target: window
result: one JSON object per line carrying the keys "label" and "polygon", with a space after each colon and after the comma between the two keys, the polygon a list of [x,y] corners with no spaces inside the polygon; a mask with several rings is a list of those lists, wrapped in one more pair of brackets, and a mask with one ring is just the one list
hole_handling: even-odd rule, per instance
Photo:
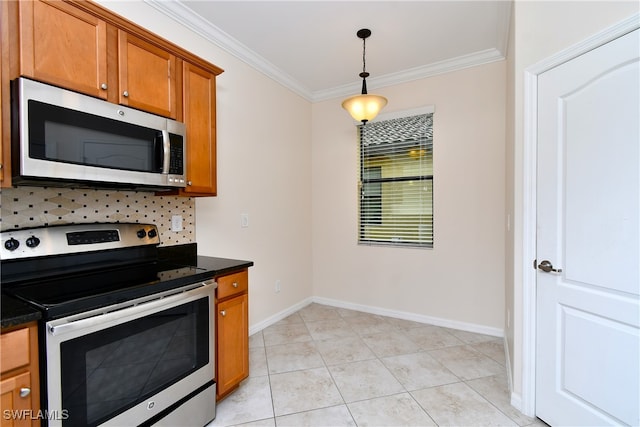
{"label": "window", "polygon": [[433,242],[433,113],[428,113],[370,123],[359,126],[360,146],[360,173],[359,240],[361,244],[406,246],[432,248]]}
{"label": "window", "polygon": [[382,166],[370,166],[363,169],[363,182],[362,201],[361,208],[363,213],[362,217],[362,221],[368,225],[382,225],[382,187],[381,178]]}

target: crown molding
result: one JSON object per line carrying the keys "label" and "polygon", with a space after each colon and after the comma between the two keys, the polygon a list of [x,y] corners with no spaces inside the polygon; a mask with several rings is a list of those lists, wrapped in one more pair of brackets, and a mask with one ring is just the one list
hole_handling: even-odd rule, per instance
{"label": "crown molding", "polygon": [[[317,102],[352,95],[359,88],[359,83],[355,82],[320,91],[311,91],[287,73],[280,69],[216,26],[205,20],[186,6],[181,1],[143,0],[149,5],[209,41],[310,102]],[[368,79],[369,85],[375,87],[386,87],[445,73],[505,59],[504,53],[495,48],[481,51],[402,71]]]}
{"label": "crown molding", "polygon": [[[504,60],[505,56],[495,48],[485,50],[421,66],[377,77],[367,79],[367,86],[376,88],[392,86],[420,79],[484,64],[497,61]],[[342,85],[331,89],[314,92],[311,101],[316,102],[322,101],[334,98],[352,95],[359,89],[359,85],[355,82],[346,85]]]}

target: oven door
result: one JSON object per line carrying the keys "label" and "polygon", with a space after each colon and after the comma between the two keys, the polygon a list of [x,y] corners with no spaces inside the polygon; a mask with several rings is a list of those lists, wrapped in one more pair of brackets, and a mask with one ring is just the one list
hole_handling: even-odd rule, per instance
{"label": "oven door", "polygon": [[[212,389],[215,368],[214,335],[214,298],[215,282],[208,281],[89,312],[46,322],[46,358],[47,412],[50,426],[138,425],[155,417],[163,417],[194,392],[208,385]],[[193,400],[201,403],[189,412],[202,411],[199,423],[211,421],[215,416],[215,399],[203,406],[201,398]]]}

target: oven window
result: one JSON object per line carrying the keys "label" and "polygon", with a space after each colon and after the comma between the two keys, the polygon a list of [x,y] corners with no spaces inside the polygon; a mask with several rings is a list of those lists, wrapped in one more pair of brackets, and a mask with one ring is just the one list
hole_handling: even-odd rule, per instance
{"label": "oven window", "polygon": [[141,402],[207,364],[209,360],[209,331],[208,298],[203,298],[192,302],[61,343],[62,404],[69,417],[63,425],[97,425]]}

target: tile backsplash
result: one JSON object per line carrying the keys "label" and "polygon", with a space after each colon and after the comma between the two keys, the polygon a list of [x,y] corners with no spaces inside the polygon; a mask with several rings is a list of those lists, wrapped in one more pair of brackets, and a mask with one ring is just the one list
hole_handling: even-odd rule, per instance
{"label": "tile backsplash", "polygon": [[[82,189],[44,187],[19,187],[2,189],[0,193],[1,218],[0,227],[2,231],[19,228],[36,227],[48,225],[105,222],[127,222],[156,224],[160,235],[161,247],[195,242],[195,202],[192,198],[172,196],[157,196],[153,193],[133,191]],[[181,215],[183,219],[183,230],[178,232],[171,231],[171,220],[173,215]]]}

